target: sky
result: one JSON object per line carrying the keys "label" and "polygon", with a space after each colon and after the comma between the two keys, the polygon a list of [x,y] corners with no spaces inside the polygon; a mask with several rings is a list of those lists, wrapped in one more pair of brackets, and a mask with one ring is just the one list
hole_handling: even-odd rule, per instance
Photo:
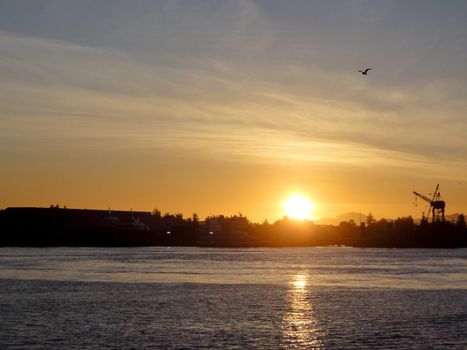
{"label": "sky", "polygon": [[[282,202],[292,194],[302,194],[314,202],[313,219],[331,217],[347,212],[373,213],[375,217],[420,216],[426,204],[415,206],[412,191],[431,193],[439,182],[447,213],[467,212],[467,1],[377,1],[242,0],[142,1],[102,0],[98,1],[0,0],[0,208],[15,206],[48,206],[53,203],[78,208],[150,210],[204,216],[215,214],[235,215],[241,212],[255,222],[276,220],[283,216]],[[373,68],[366,77],[358,69]]]}

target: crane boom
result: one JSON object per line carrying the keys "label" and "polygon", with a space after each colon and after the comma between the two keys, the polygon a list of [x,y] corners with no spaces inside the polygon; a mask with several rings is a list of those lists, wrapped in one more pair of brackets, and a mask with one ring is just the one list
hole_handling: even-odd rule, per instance
{"label": "crane boom", "polygon": [[419,197],[431,204],[432,203],[432,199],[431,199],[427,197],[422,194],[419,193],[415,191],[413,191],[414,194]]}
{"label": "crane boom", "polygon": [[439,185],[438,183],[436,187],[436,188],[433,194],[433,197],[432,202],[433,202],[438,198],[439,200],[440,195],[439,191],[438,193]]}

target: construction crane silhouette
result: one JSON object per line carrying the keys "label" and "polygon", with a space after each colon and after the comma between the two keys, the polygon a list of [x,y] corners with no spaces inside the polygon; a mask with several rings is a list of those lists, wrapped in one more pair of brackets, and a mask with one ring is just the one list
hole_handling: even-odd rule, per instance
{"label": "construction crane silhouette", "polygon": [[426,219],[428,221],[431,211],[432,217],[432,222],[439,221],[444,221],[445,219],[444,215],[445,211],[445,201],[441,199],[441,195],[439,191],[439,185],[438,183],[431,199],[426,196],[415,191],[412,192],[418,197],[424,200],[429,203],[429,206]]}

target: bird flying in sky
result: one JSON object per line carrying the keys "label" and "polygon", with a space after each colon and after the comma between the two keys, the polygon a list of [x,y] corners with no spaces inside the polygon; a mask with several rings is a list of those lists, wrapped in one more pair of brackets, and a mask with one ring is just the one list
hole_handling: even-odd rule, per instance
{"label": "bird flying in sky", "polygon": [[367,72],[373,69],[371,68],[366,68],[366,69],[362,71],[363,70],[359,70],[359,71],[362,75],[366,75],[369,73]]}

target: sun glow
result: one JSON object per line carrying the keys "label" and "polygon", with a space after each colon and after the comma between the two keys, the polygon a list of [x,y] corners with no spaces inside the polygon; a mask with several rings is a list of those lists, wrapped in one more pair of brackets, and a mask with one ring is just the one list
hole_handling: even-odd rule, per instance
{"label": "sun glow", "polygon": [[284,215],[285,215],[293,219],[300,220],[312,220],[311,212],[315,209],[315,205],[306,197],[302,195],[291,195],[284,203]]}

